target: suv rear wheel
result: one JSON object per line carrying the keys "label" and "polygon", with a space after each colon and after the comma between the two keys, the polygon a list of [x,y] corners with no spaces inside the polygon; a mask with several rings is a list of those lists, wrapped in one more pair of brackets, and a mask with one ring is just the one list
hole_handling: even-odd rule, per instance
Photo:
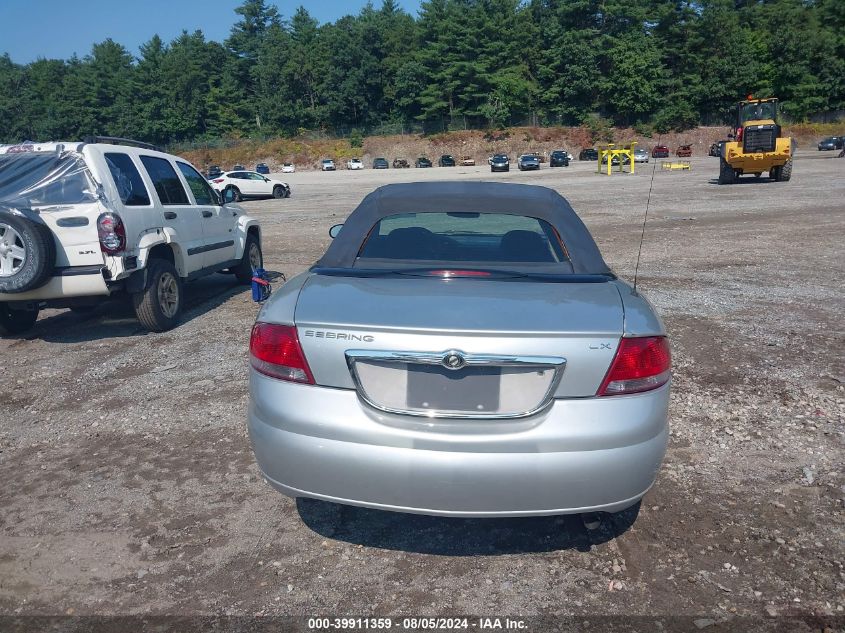
{"label": "suv rear wheel", "polygon": [[274,198],[278,199],[286,197],[285,194],[285,188],[280,185],[276,185],[273,189],[272,194]]}
{"label": "suv rear wheel", "polygon": [[177,324],[183,304],[183,293],[182,282],[173,264],[163,259],[154,259],[149,262],[147,271],[148,277],[148,283],[146,289],[131,296],[137,317],[143,326],[147,329],[154,332],[161,332],[171,329]]}
{"label": "suv rear wheel", "polygon": [[26,310],[19,310],[11,308],[8,303],[0,302],[0,335],[12,335],[21,333],[27,331],[35,324],[39,313],[38,309]]}

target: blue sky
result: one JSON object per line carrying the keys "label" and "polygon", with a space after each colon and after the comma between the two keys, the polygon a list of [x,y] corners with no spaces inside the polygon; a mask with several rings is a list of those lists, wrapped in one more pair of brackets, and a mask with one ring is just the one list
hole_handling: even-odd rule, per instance
{"label": "blue sky", "polygon": [[[234,10],[243,0],[0,0],[0,23],[4,26],[0,41],[0,55],[6,51],[16,63],[28,63],[40,57],[66,59],[74,54],[83,57],[90,52],[92,44],[110,38],[124,45],[133,54],[137,55],[139,46],[157,33],[167,42],[185,31],[202,30],[207,39],[221,41],[225,39],[237,17]],[[301,4],[320,22],[334,21],[344,15],[357,13],[367,0],[271,1],[267,4],[275,4],[284,18],[289,18]],[[414,16],[421,0],[399,0],[398,4]],[[381,0],[372,0],[375,7],[381,6]]]}

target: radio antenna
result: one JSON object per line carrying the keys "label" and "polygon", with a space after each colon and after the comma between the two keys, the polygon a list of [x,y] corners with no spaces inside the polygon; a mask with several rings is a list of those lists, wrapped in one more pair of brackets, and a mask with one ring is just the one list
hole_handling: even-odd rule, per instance
{"label": "radio antenna", "polygon": [[[645,230],[650,203],[657,163],[655,160],[653,167],[652,173],[645,211],[644,217],[642,225],[641,237],[639,245],[635,269],[633,287],[633,294],[636,295],[637,289],[638,270],[640,262]],[[660,141],[660,137],[658,137],[658,144]]]}

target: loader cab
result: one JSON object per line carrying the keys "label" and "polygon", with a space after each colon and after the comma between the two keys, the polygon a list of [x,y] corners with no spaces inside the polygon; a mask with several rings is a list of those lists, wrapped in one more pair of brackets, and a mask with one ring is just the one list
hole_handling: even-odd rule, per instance
{"label": "loader cab", "polygon": [[763,124],[767,123],[774,124],[777,119],[777,107],[778,103],[777,99],[749,99],[751,100],[741,101],[738,105],[738,114],[737,129],[749,124]]}
{"label": "loader cab", "polygon": [[739,102],[737,108],[737,118],[733,137],[742,147],[744,153],[770,152],[775,150],[777,139],[781,137],[781,128],[777,121],[778,100],[774,98],[754,99],[750,97],[746,100]]}

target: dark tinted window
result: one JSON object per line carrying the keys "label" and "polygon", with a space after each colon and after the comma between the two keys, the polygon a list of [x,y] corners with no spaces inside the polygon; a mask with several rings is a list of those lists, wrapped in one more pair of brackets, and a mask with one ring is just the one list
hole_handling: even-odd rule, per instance
{"label": "dark tinted window", "polygon": [[149,196],[140,174],[130,156],[124,153],[104,153],[105,158],[122,203],[127,206],[150,206]]}
{"label": "dark tinted window", "polygon": [[198,205],[209,205],[216,204],[216,198],[211,188],[203,177],[191,166],[181,162],[176,163],[188,183],[191,190]]}
{"label": "dark tinted window", "polygon": [[185,190],[170,162],[161,158],[150,156],[141,156],[141,161],[145,167],[153,183],[162,205],[188,205],[189,201]]}
{"label": "dark tinted window", "polygon": [[432,212],[401,214],[385,217],[376,224],[359,252],[359,259],[422,260],[452,262],[539,262],[553,263],[566,261],[564,250],[556,233],[547,222],[529,216],[492,213],[449,213]]}

